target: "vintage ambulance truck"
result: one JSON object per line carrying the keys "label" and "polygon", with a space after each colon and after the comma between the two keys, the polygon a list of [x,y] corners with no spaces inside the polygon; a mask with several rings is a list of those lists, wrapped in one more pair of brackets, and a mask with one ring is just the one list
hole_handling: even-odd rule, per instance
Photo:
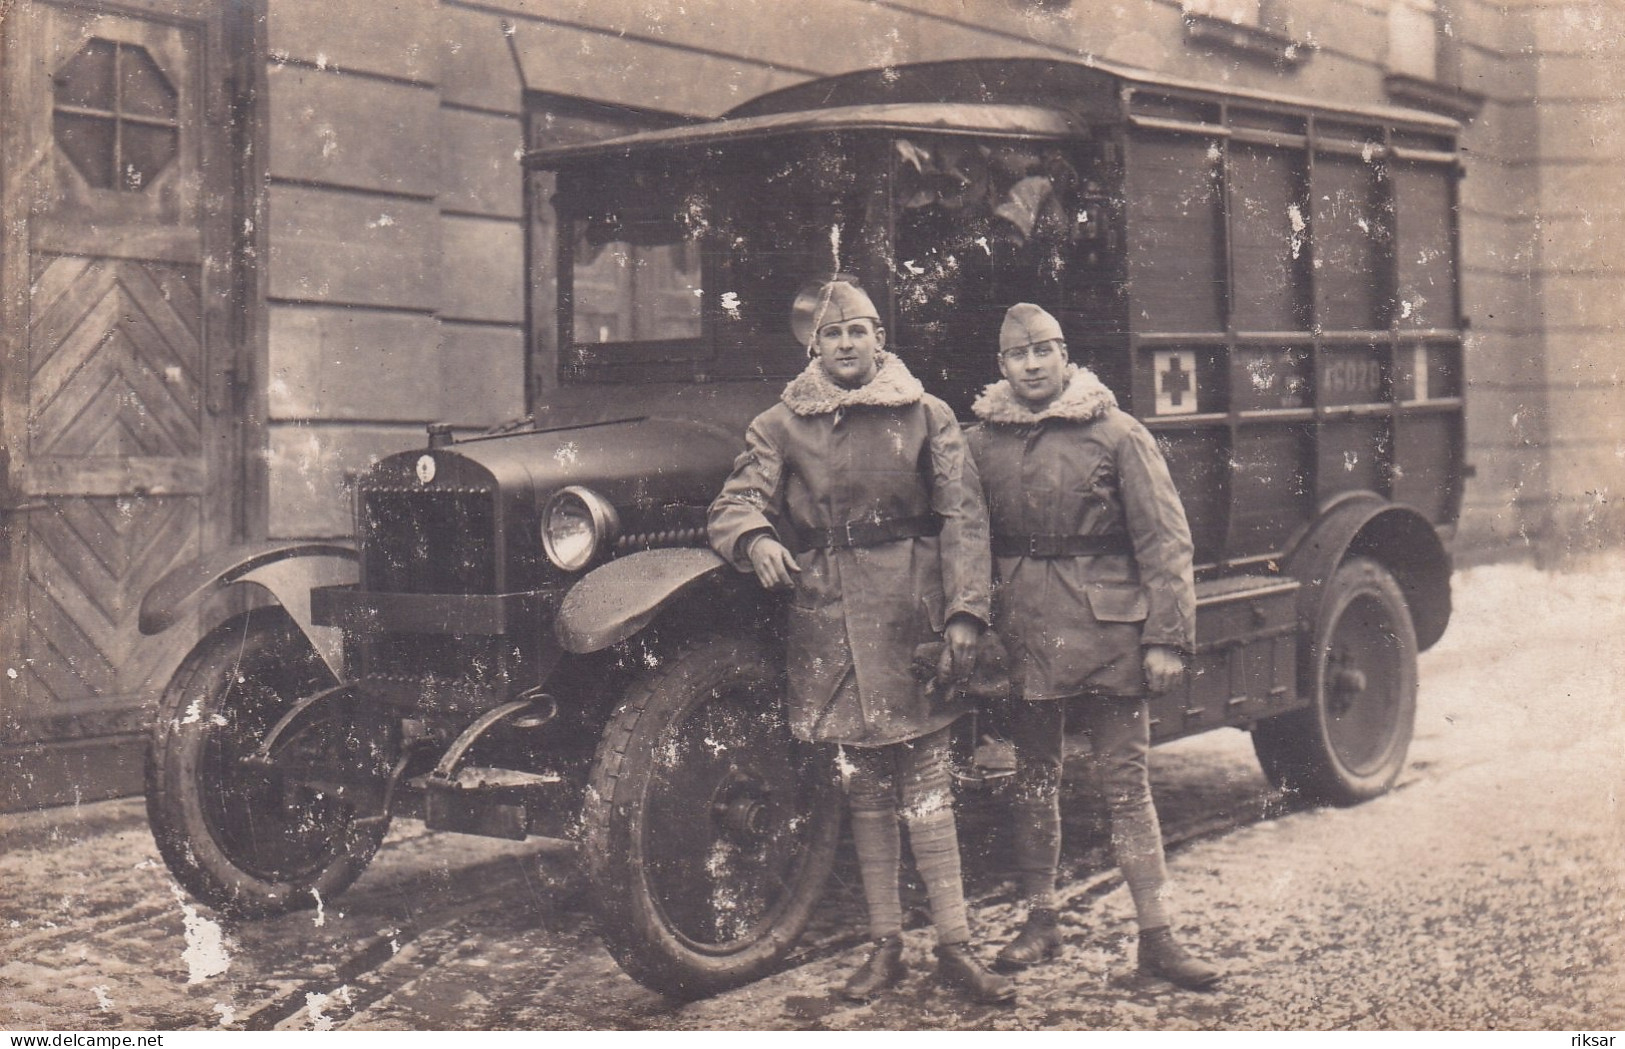
{"label": "vintage ambulance truck", "polygon": [[1248,731],[1271,782],[1313,801],[1350,804],[1387,791],[1407,759],[1417,687],[1416,654],[1439,639],[1450,617],[1449,539],[1462,501],[1464,360],[1458,276],[1458,126],[1423,112],[1336,105],[1202,85],[1100,64],[995,59],[884,68],[808,83],[749,101],[722,119],[528,154],[534,240],[530,295],[557,304],[556,331],[531,333],[553,374],[530,419],[475,437],[431,425],[425,444],[379,461],[354,484],[354,542],[259,545],[176,571],[145,598],[143,629],[163,631],[201,606],[206,630],[162,697],[152,735],[147,798],[157,844],[182,885],[221,912],[252,917],[328,901],[362,873],[394,816],[477,835],[577,834],[610,951],[638,981],[677,996],[703,995],[756,978],[782,962],[803,930],[832,867],[841,831],[828,754],[796,744],[784,728],[780,603],[706,549],[705,516],[752,419],[806,362],[786,323],[795,289],[838,269],[858,276],[881,306],[891,345],[930,388],[962,411],[995,373],[996,327],[1011,302],[1036,301],[1062,320],[1073,356],[1098,372],[1163,445],[1195,532],[1200,637],[1188,686],[1153,703],[1157,741],[1228,726]]}

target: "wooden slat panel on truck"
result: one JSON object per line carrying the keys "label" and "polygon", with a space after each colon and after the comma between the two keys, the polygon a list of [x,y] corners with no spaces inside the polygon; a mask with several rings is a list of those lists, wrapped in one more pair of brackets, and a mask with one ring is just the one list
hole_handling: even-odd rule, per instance
{"label": "wooden slat panel on truck", "polygon": [[1127,203],[1127,234],[1134,248],[1129,254],[1129,294],[1132,322],[1141,330],[1170,331],[1219,331],[1223,329],[1224,259],[1217,174],[1217,141],[1197,136],[1144,132],[1133,137],[1125,191]]}
{"label": "wooden slat panel on truck", "polygon": [[1323,330],[1363,330],[1386,328],[1385,305],[1389,289],[1387,257],[1390,221],[1378,195],[1377,177],[1373,166],[1360,155],[1321,152],[1315,156],[1312,179],[1314,273],[1316,293],[1316,321]]}
{"label": "wooden slat panel on truck", "polygon": [[1297,597],[1300,587],[1296,581],[1269,576],[1243,576],[1207,581],[1198,585],[1197,652],[1184,688],[1151,700],[1153,739],[1159,742],[1225,725],[1243,726],[1258,718],[1280,713],[1296,705]]}
{"label": "wooden slat panel on truck", "polygon": [[1233,322],[1238,330],[1259,331],[1308,330],[1308,268],[1309,264],[1305,161],[1304,152],[1233,142],[1230,151],[1230,200],[1234,283]]}

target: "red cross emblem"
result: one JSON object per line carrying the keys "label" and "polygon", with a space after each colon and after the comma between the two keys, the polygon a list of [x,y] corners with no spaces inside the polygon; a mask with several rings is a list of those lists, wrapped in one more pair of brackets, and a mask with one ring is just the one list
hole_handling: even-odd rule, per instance
{"label": "red cross emblem", "polygon": [[1197,412],[1199,399],[1196,378],[1195,351],[1183,350],[1172,350],[1154,352],[1155,415],[1193,414]]}

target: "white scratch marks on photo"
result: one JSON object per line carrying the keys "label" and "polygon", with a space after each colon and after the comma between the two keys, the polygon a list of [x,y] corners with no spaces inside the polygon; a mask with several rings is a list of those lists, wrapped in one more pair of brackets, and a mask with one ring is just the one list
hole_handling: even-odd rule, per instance
{"label": "white scratch marks on photo", "polygon": [[186,899],[178,886],[172,885],[170,890],[183,910],[184,932],[187,945],[181,956],[188,969],[188,984],[196,984],[227,971],[230,961],[226,940],[220,924],[198,914],[197,910]]}

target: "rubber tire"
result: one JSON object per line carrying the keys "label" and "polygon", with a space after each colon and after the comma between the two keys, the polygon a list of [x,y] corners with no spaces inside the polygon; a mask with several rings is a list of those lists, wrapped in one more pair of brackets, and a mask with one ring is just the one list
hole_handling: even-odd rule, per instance
{"label": "rubber tire", "polygon": [[[1330,582],[1311,644],[1300,674],[1301,685],[1311,698],[1309,707],[1261,722],[1252,732],[1255,751],[1266,776],[1276,787],[1312,803],[1351,805],[1387,793],[1404,767],[1414,727],[1417,686],[1417,643],[1413,623],[1401,590],[1389,571],[1376,560],[1357,556],[1342,561]],[[1363,687],[1339,688],[1355,674]]]}
{"label": "rubber tire", "polygon": [[[843,811],[831,753],[793,740],[784,719],[784,657],[765,644],[742,638],[701,639],[632,684],[602,737],[582,812],[583,856],[594,891],[600,935],[612,956],[639,983],[674,998],[693,999],[743,985],[774,971],[805,930],[835,862]],[[769,829],[760,842],[740,843],[718,814],[716,800],[730,790],[749,800],[758,776],[776,784],[761,809]],[[732,906],[750,924],[735,935],[721,931],[708,940],[695,935],[708,919],[721,924]],[[727,879],[734,871],[788,888],[755,896]],[[744,776],[734,777],[722,767],[737,763]],[[780,871],[781,878],[765,879],[763,871]]]}
{"label": "rubber tire", "polygon": [[245,769],[233,759],[249,752],[295,701],[335,684],[332,675],[291,620],[279,609],[266,609],[232,618],[202,639],[184,659],[161,698],[150,737],[145,770],[147,811],[158,850],[178,882],[200,901],[231,917],[256,918],[316,906],[337,896],[365,870],[387,830],[387,819],[358,823],[349,807],[332,799],[291,799],[274,773]]}

